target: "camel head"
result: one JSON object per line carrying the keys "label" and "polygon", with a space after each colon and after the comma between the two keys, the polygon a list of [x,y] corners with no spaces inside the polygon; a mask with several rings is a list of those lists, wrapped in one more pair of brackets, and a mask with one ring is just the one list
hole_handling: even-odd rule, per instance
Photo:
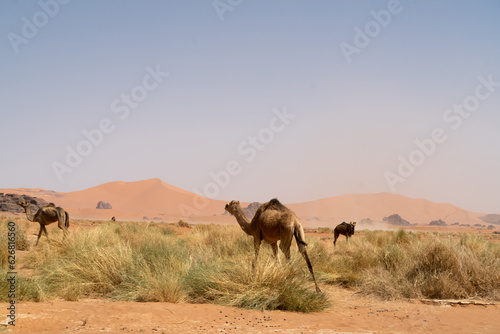
{"label": "camel head", "polygon": [[25,201],[18,201],[17,204],[18,205],[24,208],[28,207],[29,205],[29,203]]}
{"label": "camel head", "polygon": [[351,230],[350,232],[353,234],[355,233],[355,230],[356,222],[350,222]]}
{"label": "camel head", "polygon": [[230,203],[226,204],[225,209],[225,210],[229,212],[230,214],[235,215],[235,213],[238,209],[240,205],[240,202],[238,201],[232,200]]}

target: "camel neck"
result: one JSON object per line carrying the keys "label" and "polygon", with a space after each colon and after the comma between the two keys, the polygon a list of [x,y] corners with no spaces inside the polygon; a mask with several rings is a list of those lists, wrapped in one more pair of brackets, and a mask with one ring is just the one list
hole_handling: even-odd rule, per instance
{"label": "camel neck", "polygon": [[243,212],[240,207],[237,207],[237,210],[234,215],[238,223],[243,230],[243,231],[249,235],[252,235],[251,228],[251,223]]}
{"label": "camel neck", "polygon": [[25,212],[28,220],[31,221],[35,221],[32,219],[34,219],[33,215],[31,211],[31,207],[28,203],[28,206],[25,207]]}

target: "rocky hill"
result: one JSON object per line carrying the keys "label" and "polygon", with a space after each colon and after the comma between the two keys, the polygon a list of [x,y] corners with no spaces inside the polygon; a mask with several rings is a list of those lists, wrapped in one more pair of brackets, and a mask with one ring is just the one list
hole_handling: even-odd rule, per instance
{"label": "rocky hill", "polygon": [[398,214],[394,214],[383,218],[383,221],[388,223],[392,225],[399,226],[413,226],[411,223],[404,219]]}
{"label": "rocky hill", "polygon": [[500,215],[496,214],[489,214],[483,217],[480,217],[480,219],[487,223],[493,224],[500,225]]}
{"label": "rocky hill", "polygon": [[103,201],[99,201],[97,204],[96,209],[108,209],[108,210],[112,209],[112,207],[110,203],[107,203]]}
{"label": "rocky hill", "polygon": [[434,220],[429,223],[429,225],[434,226],[447,226],[447,223],[441,219],[437,220]]}
{"label": "rocky hill", "polygon": [[[246,217],[250,220],[252,220],[255,215],[255,214],[258,209],[262,204],[258,202],[252,202],[254,203],[250,203],[247,207],[242,207],[242,210]],[[225,211],[223,215],[228,216],[232,215],[229,212]]]}
{"label": "rocky hill", "polygon": [[35,213],[39,208],[48,204],[44,199],[33,197],[26,195],[11,194],[9,193],[5,194],[0,192],[0,211],[6,212],[17,213],[23,213],[25,212],[23,208],[16,203],[19,201],[26,201],[30,203],[32,212]]}
{"label": "rocky hill", "polygon": [[261,203],[257,202],[252,202],[254,203],[250,203],[247,207],[242,209],[242,210],[245,214],[250,220],[253,219],[254,216],[256,212],[261,205]]}

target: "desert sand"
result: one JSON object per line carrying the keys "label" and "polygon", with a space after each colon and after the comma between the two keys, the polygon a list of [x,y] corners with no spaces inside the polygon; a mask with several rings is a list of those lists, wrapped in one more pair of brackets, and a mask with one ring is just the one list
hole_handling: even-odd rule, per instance
{"label": "desert sand", "polygon": [[[387,302],[336,287],[324,287],[332,302],[332,308],[324,313],[306,314],[289,312],[249,310],[205,304],[189,304],[118,302],[99,300],[83,300],[76,302],[61,301],[19,304],[15,331],[21,333],[57,333],[80,332],[143,333],[426,333],[498,333],[500,326],[500,305],[462,305],[445,303],[428,305],[418,301],[407,301]],[[7,303],[0,306],[5,309]]]}

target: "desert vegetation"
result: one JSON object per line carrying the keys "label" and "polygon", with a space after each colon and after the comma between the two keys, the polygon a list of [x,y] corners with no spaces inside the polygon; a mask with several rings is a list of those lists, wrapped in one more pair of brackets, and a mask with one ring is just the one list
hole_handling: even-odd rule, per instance
{"label": "desert vegetation", "polygon": [[[27,223],[17,221],[18,251],[22,256],[18,263],[18,300],[44,301],[53,299],[76,300],[84,298],[104,298],[112,300],[209,303],[255,309],[275,309],[304,312],[320,311],[332,306],[327,294],[315,293],[314,284],[299,252],[293,249],[291,264],[276,265],[271,248],[263,247],[257,270],[252,274],[253,243],[251,238],[242,232],[239,226],[195,225],[188,231],[181,232],[177,224],[145,223],[104,223],[83,229],[75,230],[66,241],[60,235],[29,249],[25,231]],[[363,293],[377,295],[385,299],[420,298],[473,298],[489,300],[500,300],[500,246],[484,239],[481,235],[460,233],[410,232],[400,231],[363,231],[348,243],[340,243],[334,251],[330,241],[306,236],[309,254],[322,289],[328,285],[337,285]],[[7,274],[6,255],[6,219],[2,219],[0,241],[0,270],[3,276]],[[7,282],[3,279],[0,284],[0,298],[6,298]]]}
{"label": "desert vegetation", "polygon": [[350,245],[341,244],[336,254],[328,264],[330,268],[321,268],[323,272],[333,273],[331,283],[339,283],[347,287],[356,287],[365,293],[375,294],[387,299],[416,298],[451,299],[475,298],[489,300],[500,300],[500,248],[498,244],[487,241],[480,234],[425,232],[408,232],[404,230],[396,231],[366,231],[362,239],[353,239]]}
{"label": "desert vegetation", "polygon": [[[0,268],[6,268],[8,263],[8,224],[7,226],[8,221],[2,218],[0,226]],[[22,228],[18,220],[9,220],[14,222],[15,226],[16,234],[16,249],[22,251],[29,250],[30,246],[25,232],[25,228]]]}
{"label": "desert vegetation", "polygon": [[[267,246],[262,250],[263,256],[257,271],[252,275],[251,262],[253,255],[253,241],[236,226],[216,226],[198,225],[193,227],[191,232],[181,236],[175,233],[180,227],[154,223],[109,223],[76,231],[66,240],[54,237],[51,242],[43,242],[26,254],[17,266],[34,272],[29,276],[18,273],[18,300],[38,301],[55,299],[76,300],[83,298],[106,298],[114,300],[212,303],[257,309],[277,309],[307,312],[320,311],[329,306],[326,295],[316,293],[306,267],[297,264],[301,259],[300,254],[292,257],[292,265],[276,266],[270,250]],[[8,286],[2,281],[0,288],[3,292]],[[4,265],[2,270],[5,277],[8,268]],[[6,293],[0,292],[0,298],[5,298]],[[7,248],[5,241],[0,248]],[[7,219],[1,223],[6,226]]]}

